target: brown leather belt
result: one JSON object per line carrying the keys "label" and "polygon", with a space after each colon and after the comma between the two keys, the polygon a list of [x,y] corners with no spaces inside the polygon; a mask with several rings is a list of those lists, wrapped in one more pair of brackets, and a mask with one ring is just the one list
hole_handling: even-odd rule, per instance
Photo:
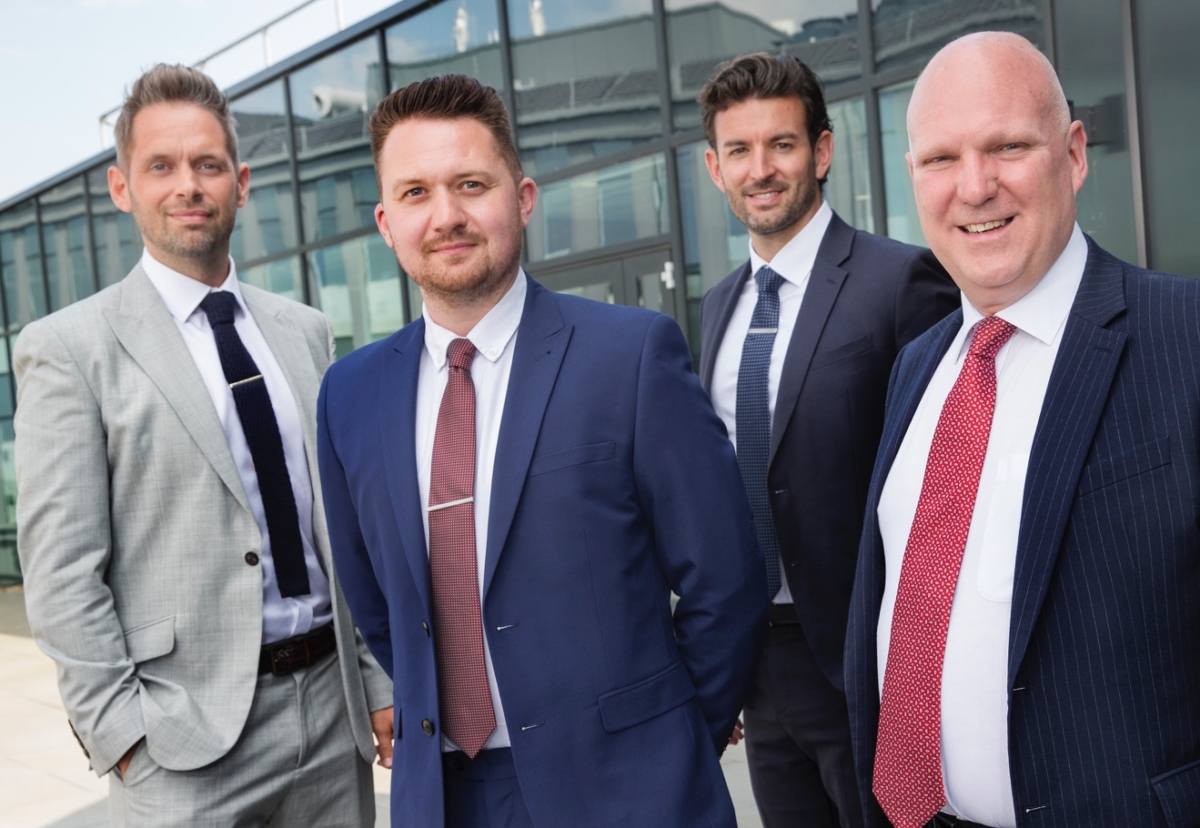
{"label": "brown leather belt", "polygon": [[259,674],[271,673],[276,676],[285,676],[310,666],[331,653],[335,652],[337,647],[333,624],[329,623],[313,631],[266,645],[261,648]]}
{"label": "brown leather belt", "polygon": [[796,613],[794,604],[786,603],[781,604],[771,603],[769,609],[768,622],[771,627],[794,625],[801,624]]}

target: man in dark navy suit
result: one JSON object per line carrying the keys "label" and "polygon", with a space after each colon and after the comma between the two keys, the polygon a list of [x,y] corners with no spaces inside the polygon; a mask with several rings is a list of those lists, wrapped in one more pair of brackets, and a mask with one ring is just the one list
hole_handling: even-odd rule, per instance
{"label": "man in dark navy suit", "polygon": [[718,761],[744,698],[765,629],[765,577],[733,451],[694,373],[683,336],[669,316],[551,293],[528,278],[518,266],[522,231],[534,208],[537,186],[522,174],[506,112],[495,91],[459,74],[405,86],[381,102],[370,122],[381,193],[376,215],[381,233],[423,295],[423,317],[387,339],[346,356],[325,379],[318,408],[320,465],[335,561],[352,611],[371,650],[394,678],[396,727],[392,795],[393,824],[425,828],[613,828],[735,828],[733,807]]}
{"label": "man in dark navy suit", "polygon": [[915,86],[908,114],[909,165],[924,234],[963,292],[962,308],[903,350],[892,373],[884,433],[869,500],[847,643],[847,683],[859,784],[870,826],[1170,826],[1200,826],[1200,365],[1200,281],[1141,270],[1111,257],[1082,233],[1075,221],[1075,196],[1087,177],[1086,137],[1081,122],[1073,122],[1052,66],[1027,40],[1008,33],[982,33],[957,40],[934,56]]}
{"label": "man in dark navy suit", "polygon": [[701,379],[735,444],[768,568],[769,635],[743,715],[752,786],[766,828],[852,828],[862,821],[852,762],[842,663],[847,614],[870,473],[882,427],[887,378],[898,350],[953,309],[958,293],[929,251],[854,230],[833,213],[820,192],[832,159],[833,138],[820,83],[810,69],[797,59],[759,53],[726,63],[699,95],[709,147],[705,156],[712,179],[750,233],[749,260],[709,292],[701,305]]}

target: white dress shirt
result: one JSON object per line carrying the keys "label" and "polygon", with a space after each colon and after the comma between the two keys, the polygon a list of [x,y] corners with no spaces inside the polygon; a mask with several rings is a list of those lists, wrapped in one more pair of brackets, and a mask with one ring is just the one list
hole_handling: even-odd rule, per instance
{"label": "white dress shirt", "polygon": [[[466,336],[478,350],[470,370],[476,398],[476,462],[474,504],[478,580],[481,603],[483,595],[483,580],[488,552],[487,537],[494,464],[518,328],[522,317],[527,289],[525,272],[520,270],[512,286],[499,301]],[[432,320],[424,305],[425,345],[420,360],[416,407],[416,455],[421,504],[428,505],[433,449],[438,413],[448,378],[448,348],[451,342],[460,337]],[[483,749],[508,747],[511,743],[495,676],[488,640],[485,634],[483,640],[487,675],[497,727],[485,743]],[[427,550],[429,542],[428,514],[423,507],[422,512]],[[451,740],[443,736],[443,750],[447,752],[459,749]]]}
{"label": "white dress shirt", "polygon": [[[1065,249],[1043,279],[1020,300],[995,314],[1018,328],[996,356],[997,394],[990,434],[949,621],[942,678],[941,719],[941,753],[948,811],[966,820],[1000,828],[1016,828],[1009,766],[1007,678],[1010,616],[1024,485],[1034,435],[1065,325],[1085,268],[1088,246],[1077,225]],[[963,324],[935,371],[899,449],[884,486],[877,512],[886,561],[886,580],[877,633],[878,676],[882,695],[893,615],[904,552],[915,514],[932,440],[944,403],[962,368],[975,324],[984,317],[963,297]]]}
{"label": "white dress shirt", "polygon": [[192,357],[215,408],[262,539],[261,560],[263,583],[263,644],[306,633],[333,620],[329,582],[314,547],[312,524],[313,494],[300,413],[294,395],[276,359],[242,299],[232,258],[227,278],[218,290],[230,291],[237,301],[233,326],[265,380],[282,439],[284,453],[297,510],[310,590],[308,595],[286,598],[281,596],[275,572],[268,529],[256,472],[232,393],[223,371],[211,326],[200,304],[211,291],[209,287],[160,263],[145,250],[141,260],[142,268],[163,300]]}
{"label": "white dress shirt", "polygon": [[[730,439],[737,447],[736,422],[737,385],[743,346],[758,297],[757,283],[752,275],[767,264],[782,277],[779,289],[780,313],[778,328],[772,348],[768,379],[769,413],[773,424],[777,397],[787,351],[820,245],[834,214],[828,204],[823,202],[810,221],[768,262],[758,255],[751,241],[749,248],[751,275],[744,283],[715,359],[711,387],[711,396],[716,412],[725,424]],[[786,578],[781,576],[781,588],[773,599],[773,603],[794,603]]]}

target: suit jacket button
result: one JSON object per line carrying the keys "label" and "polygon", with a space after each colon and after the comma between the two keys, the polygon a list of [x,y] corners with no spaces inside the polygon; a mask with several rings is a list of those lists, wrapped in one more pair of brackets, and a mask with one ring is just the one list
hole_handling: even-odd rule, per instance
{"label": "suit jacket button", "polygon": [[430,635],[430,629],[426,621],[421,621],[421,625],[427,637],[431,636]]}
{"label": "suit jacket button", "polygon": [[432,721],[426,718],[427,719],[422,719],[421,726],[423,732],[428,736],[433,736],[435,732],[434,725]]}
{"label": "suit jacket button", "polygon": [[245,553],[244,559],[249,566],[254,566],[258,565],[260,559],[258,554],[252,551]]}

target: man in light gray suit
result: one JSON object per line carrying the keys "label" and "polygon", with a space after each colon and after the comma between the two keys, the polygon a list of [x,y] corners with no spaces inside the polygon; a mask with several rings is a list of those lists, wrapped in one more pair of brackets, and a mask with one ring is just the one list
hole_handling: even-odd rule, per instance
{"label": "man in light gray suit", "polygon": [[363,826],[375,823],[370,760],[391,765],[391,683],[365,649],[334,582],[317,471],[314,413],[320,379],[333,357],[332,327],[318,311],[239,283],[228,248],[237,210],[246,200],[250,169],[239,162],[228,102],[209,78],[194,69],[158,65],[137,80],[116,124],[117,165],[109,169],[110,192],[118,207],[133,214],[146,244],[142,260],[121,283],[25,327],[13,358],[20,389],[16,416],[19,543],[30,624],[39,645],[57,662],[60,691],[72,726],[98,775],[110,774],[110,812],[114,826]]}

